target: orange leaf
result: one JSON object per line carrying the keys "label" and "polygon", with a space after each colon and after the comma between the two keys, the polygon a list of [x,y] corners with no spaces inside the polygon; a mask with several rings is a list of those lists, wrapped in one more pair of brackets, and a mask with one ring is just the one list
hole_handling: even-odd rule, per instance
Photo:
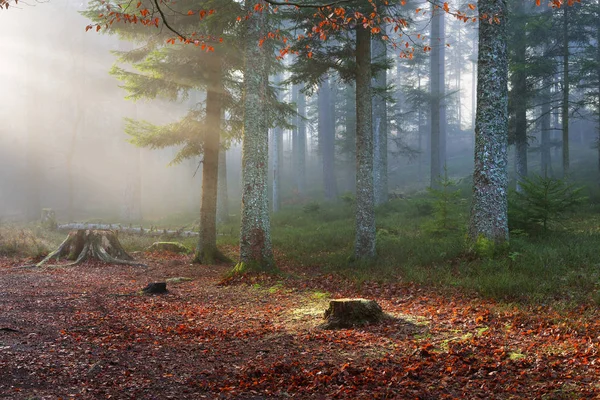
{"label": "orange leaf", "polygon": [[[469,9],[473,10],[477,9],[476,8],[475,4],[468,4]],[[538,2],[541,0],[537,0]]]}

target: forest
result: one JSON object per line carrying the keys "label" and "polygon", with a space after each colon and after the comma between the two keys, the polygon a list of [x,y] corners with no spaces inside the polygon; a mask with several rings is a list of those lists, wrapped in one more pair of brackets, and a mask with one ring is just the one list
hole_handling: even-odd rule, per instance
{"label": "forest", "polygon": [[600,0],[182,0],[33,0],[0,0],[0,365],[0,398],[13,399],[480,399],[589,399],[600,395]]}

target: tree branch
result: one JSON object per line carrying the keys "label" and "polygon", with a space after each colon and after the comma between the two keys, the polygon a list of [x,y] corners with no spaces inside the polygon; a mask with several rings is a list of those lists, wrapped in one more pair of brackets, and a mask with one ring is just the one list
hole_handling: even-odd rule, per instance
{"label": "tree branch", "polygon": [[155,6],[160,15],[161,15],[162,21],[165,27],[172,32],[185,40],[189,40],[186,36],[180,33],[171,26],[167,20],[167,19],[164,13],[159,4],[159,0],[153,0]]}
{"label": "tree branch", "polygon": [[353,0],[339,0],[326,3],[319,4],[315,3],[303,3],[283,1],[271,0],[262,0],[269,4],[279,6],[295,6],[301,8],[321,8],[333,6],[341,4],[348,3]]}

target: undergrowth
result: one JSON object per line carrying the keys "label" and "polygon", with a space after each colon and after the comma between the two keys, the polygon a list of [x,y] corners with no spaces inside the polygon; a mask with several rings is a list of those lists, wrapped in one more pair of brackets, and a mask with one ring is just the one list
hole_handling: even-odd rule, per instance
{"label": "undergrowth", "polygon": [[[600,209],[591,205],[583,206],[568,219],[552,223],[543,235],[529,234],[518,230],[512,231],[510,244],[504,248],[484,254],[473,254],[466,239],[466,230],[468,215],[468,198],[456,199],[442,217],[452,219],[451,229],[444,229],[440,224],[435,202],[440,201],[439,196],[424,193],[409,198],[392,200],[376,209],[377,233],[377,261],[371,264],[357,267],[348,263],[348,255],[352,253],[354,238],[354,222],[353,209],[342,203],[331,204],[323,203],[311,208],[313,212],[301,207],[287,209],[272,216],[272,235],[274,247],[281,256],[279,262],[292,264],[301,269],[316,269],[321,272],[341,274],[357,281],[401,281],[434,286],[441,288],[457,288],[499,300],[541,303],[552,301],[574,304],[594,302],[600,303],[600,254],[597,250],[597,244],[600,239]],[[230,243],[234,238],[229,236],[224,242]],[[431,229],[433,223],[438,229]]]}
{"label": "undergrowth", "polygon": [[[600,238],[600,199],[595,188],[589,185],[588,199],[569,214],[568,218],[547,220],[546,231],[513,229],[509,246],[490,252],[473,253],[466,238],[469,203],[468,179],[458,183],[448,181],[446,193],[422,192],[391,200],[376,209],[377,233],[377,259],[373,263],[361,265],[348,263],[354,244],[354,204],[350,195],[336,203],[314,202],[286,207],[271,217],[273,245],[279,268],[299,272],[335,273],[359,282],[370,281],[400,281],[445,288],[454,288],[501,300],[540,303],[557,301],[565,304],[600,303],[600,252],[596,251]],[[0,255],[40,257],[55,247],[64,239],[66,234],[46,231],[34,225],[25,227],[0,225]],[[227,224],[220,224],[218,228],[218,245],[235,254],[239,239],[239,218],[230,218]],[[127,252],[141,251],[160,238],[120,234],[119,238]],[[191,248],[195,247],[197,237],[176,239]]]}

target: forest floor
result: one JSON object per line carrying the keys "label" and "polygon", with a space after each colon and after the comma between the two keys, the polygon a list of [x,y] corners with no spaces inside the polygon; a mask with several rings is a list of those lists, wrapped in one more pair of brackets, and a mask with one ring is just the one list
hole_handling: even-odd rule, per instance
{"label": "forest floor", "polygon": [[[190,265],[188,256],[143,254],[149,269],[89,262],[73,268],[18,269],[26,260],[0,257],[0,398],[21,399],[171,399],[228,398],[251,399],[275,398],[328,399],[425,399],[528,398],[545,399],[600,398],[600,312],[592,306],[577,308],[548,305],[514,305],[487,300],[460,291],[435,289],[402,283],[356,283],[316,271],[289,269],[285,277],[248,276],[231,280],[221,280],[230,267]],[[362,297],[374,299],[394,318],[378,326],[332,331],[319,329],[329,298]],[[136,294],[146,284],[182,276],[192,280],[168,281],[169,294],[152,296]]]}

